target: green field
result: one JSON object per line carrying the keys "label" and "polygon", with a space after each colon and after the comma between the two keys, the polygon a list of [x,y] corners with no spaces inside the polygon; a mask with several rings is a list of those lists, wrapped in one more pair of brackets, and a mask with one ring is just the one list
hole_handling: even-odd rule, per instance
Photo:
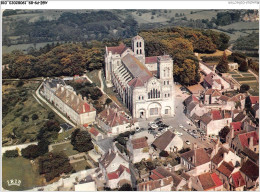
{"label": "green field", "polygon": [[88,160],[84,160],[82,161],[81,161],[74,163],[71,164],[73,168],[76,172],[81,171],[86,169],[86,166],[90,167],[90,166],[87,161]]}
{"label": "green field", "polygon": [[[13,158],[9,158],[3,157],[2,160],[2,187],[7,190],[16,191],[32,189],[32,188],[43,185],[42,184],[42,177],[39,175],[37,166],[30,163],[30,160],[28,160],[22,157]],[[12,179],[17,179],[21,180],[21,185],[19,186],[8,186],[7,181]]]}
{"label": "green field", "polygon": [[79,153],[78,151],[74,150],[73,149],[73,145],[72,147],[71,143],[63,143],[65,144],[61,144],[53,146],[53,151],[51,152],[60,152],[62,151],[68,156],[74,155]]}
{"label": "green field", "polygon": [[[5,109],[3,110],[5,115],[3,115],[2,124],[2,133],[3,141],[9,140],[8,136],[11,134],[14,134],[16,138],[13,139],[13,142],[18,142],[15,144],[30,142],[35,141],[38,133],[41,127],[45,124],[48,119],[48,115],[51,110],[44,104],[40,105],[33,96],[34,93],[40,82],[34,81],[24,81],[24,85],[20,87],[16,87],[18,82],[11,81],[9,82],[4,82],[2,87],[3,99]],[[35,114],[39,117],[35,120],[32,120],[32,115]],[[55,119],[59,122],[63,122],[56,114]],[[23,116],[27,116],[28,120],[25,121],[21,119]],[[6,145],[11,145],[11,142],[7,142]]]}
{"label": "green field", "polygon": [[240,82],[240,81],[244,81],[242,82],[247,81],[253,81],[257,79],[254,77],[236,77],[238,78],[234,77],[236,80]]}

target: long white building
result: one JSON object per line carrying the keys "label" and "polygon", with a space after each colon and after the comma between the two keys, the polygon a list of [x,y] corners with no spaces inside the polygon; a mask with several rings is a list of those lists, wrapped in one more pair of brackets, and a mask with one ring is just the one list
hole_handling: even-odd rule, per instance
{"label": "long white building", "polygon": [[108,87],[114,86],[121,98],[132,114],[133,118],[145,118],[165,116],[174,116],[174,92],[173,69],[173,59],[168,55],[148,57],[145,57],[144,44],[143,37],[137,36],[132,39],[132,49],[122,44],[116,47],[106,47],[105,61],[106,65],[106,82]]}

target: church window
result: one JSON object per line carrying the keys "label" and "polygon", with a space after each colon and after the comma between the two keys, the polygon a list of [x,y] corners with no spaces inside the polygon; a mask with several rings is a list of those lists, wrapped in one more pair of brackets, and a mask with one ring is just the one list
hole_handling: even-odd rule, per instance
{"label": "church window", "polygon": [[136,54],[138,54],[138,48],[136,51]]}
{"label": "church window", "polygon": [[155,89],[153,89],[153,98],[155,98]]}
{"label": "church window", "polygon": [[140,49],[140,54],[142,54],[142,49]]}
{"label": "church window", "polygon": [[162,76],[166,77],[166,70],[162,71],[164,72],[164,75]]}
{"label": "church window", "polygon": [[168,97],[170,97],[170,94],[168,92]]}
{"label": "church window", "polygon": [[160,98],[160,91],[158,91],[158,98]]}
{"label": "church window", "polygon": [[165,94],[165,97],[167,97],[167,94]]}
{"label": "church window", "polygon": [[150,99],[150,91],[148,94],[148,99]]}
{"label": "church window", "polygon": [[164,80],[164,84],[165,86],[165,82]]}
{"label": "church window", "polygon": [[167,72],[167,77],[171,76],[169,75],[169,71],[170,71],[168,67]]}
{"label": "church window", "polygon": [[150,115],[158,115],[158,108],[151,108],[150,111]]}
{"label": "church window", "polygon": [[138,46],[138,41],[136,44],[137,48]]}
{"label": "church window", "polygon": [[169,81],[167,81],[167,85],[169,85]]}
{"label": "church window", "polygon": [[139,46],[141,47],[142,46],[140,41]]}
{"label": "church window", "polygon": [[168,109],[165,109],[165,114],[168,114]]}
{"label": "church window", "polygon": [[157,98],[158,95],[157,95],[157,88],[155,92],[156,92],[155,94],[155,98]]}
{"label": "church window", "polygon": [[140,95],[139,97],[139,101],[141,99]]}

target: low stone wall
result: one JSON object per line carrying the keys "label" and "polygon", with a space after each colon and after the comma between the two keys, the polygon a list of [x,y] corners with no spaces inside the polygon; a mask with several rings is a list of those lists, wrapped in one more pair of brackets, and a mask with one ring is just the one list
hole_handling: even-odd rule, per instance
{"label": "low stone wall", "polygon": [[1,151],[2,155],[8,150],[13,150],[18,149],[20,151],[30,145],[36,145],[39,143],[37,142],[33,142],[29,143],[17,145],[14,145],[10,146],[2,147]]}

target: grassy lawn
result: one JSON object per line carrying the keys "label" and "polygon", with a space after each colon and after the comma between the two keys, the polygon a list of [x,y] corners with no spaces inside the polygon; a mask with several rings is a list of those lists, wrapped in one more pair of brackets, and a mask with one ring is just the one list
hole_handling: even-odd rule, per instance
{"label": "grassy lawn", "polygon": [[[32,188],[37,186],[41,186],[43,182],[43,178],[39,175],[37,165],[32,165],[29,160],[26,159],[22,157],[13,158],[9,158],[3,157],[2,160],[2,187],[7,190],[16,191],[32,189]],[[21,185],[19,186],[9,186],[8,187],[7,180],[11,180],[9,179],[17,179],[21,180]]]}
{"label": "grassy lawn", "polygon": [[76,172],[81,171],[86,169],[86,166],[91,167],[88,163],[87,160],[82,160],[84,161],[81,161],[71,164],[73,167],[73,168]]}
{"label": "grassy lawn", "polygon": [[[13,142],[23,143],[35,141],[38,133],[41,127],[45,124],[48,119],[48,113],[51,111],[45,104],[41,105],[37,102],[33,96],[34,93],[40,82],[34,81],[24,81],[24,85],[20,87],[16,87],[18,82],[9,81],[11,82],[5,82],[2,89],[4,105],[5,109],[5,115],[3,115],[2,124],[2,132],[3,140],[8,140],[7,138],[8,134],[15,134],[16,138]],[[38,119],[32,120],[32,115],[38,115]],[[56,120],[59,122],[63,122],[56,114]],[[23,116],[27,116],[29,118],[24,121],[22,119]],[[6,100],[11,101],[6,104]],[[11,144],[10,142],[6,144]]]}
{"label": "grassy lawn", "polygon": [[101,86],[101,83],[98,76],[98,70],[94,70],[90,72],[87,72],[86,74],[93,82],[94,83],[99,87]]}
{"label": "grassy lawn", "polygon": [[73,145],[72,147],[71,143],[63,143],[65,144],[61,144],[53,146],[53,152],[60,152],[62,151],[68,156],[74,155],[79,153],[78,151],[74,150],[73,149]]}
{"label": "grassy lawn", "polygon": [[254,77],[240,77],[236,78],[236,77],[234,78],[238,81],[244,81],[242,82],[247,81],[252,81],[257,79]]}

